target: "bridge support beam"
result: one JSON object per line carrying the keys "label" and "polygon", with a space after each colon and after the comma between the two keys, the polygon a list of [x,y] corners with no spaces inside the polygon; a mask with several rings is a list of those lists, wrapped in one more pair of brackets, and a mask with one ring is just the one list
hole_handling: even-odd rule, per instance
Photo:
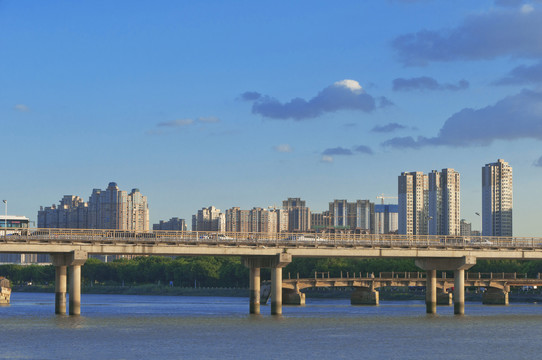
{"label": "bridge support beam", "polygon": [[250,297],[249,310],[250,314],[260,314],[260,267],[250,267]]}
{"label": "bridge support beam", "polygon": [[465,305],[465,269],[459,269],[454,271],[454,314],[459,315],[464,315]]}

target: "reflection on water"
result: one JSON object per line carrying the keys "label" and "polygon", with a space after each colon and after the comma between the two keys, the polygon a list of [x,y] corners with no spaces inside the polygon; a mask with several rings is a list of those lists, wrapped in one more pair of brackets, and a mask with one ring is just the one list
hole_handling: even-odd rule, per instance
{"label": "reflection on water", "polygon": [[285,306],[281,317],[269,316],[269,306],[262,306],[262,315],[248,315],[248,298],[131,296],[119,295],[82,295],[82,316],[75,317],[54,315],[54,294],[35,294],[13,293],[11,306],[0,308],[0,336],[3,346],[0,358],[25,359],[69,359],[198,358],[248,358],[267,359],[290,358],[345,358],[386,359],[391,358],[414,359],[456,359],[460,358],[493,359],[526,359],[539,357],[538,340],[542,330],[542,306],[534,304],[515,304],[505,307],[466,303],[466,316],[453,316],[453,307],[438,307],[438,315],[425,315],[425,305],[420,301],[384,302],[378,307],[352,307],[347,300],[308,300],[305,307]]}

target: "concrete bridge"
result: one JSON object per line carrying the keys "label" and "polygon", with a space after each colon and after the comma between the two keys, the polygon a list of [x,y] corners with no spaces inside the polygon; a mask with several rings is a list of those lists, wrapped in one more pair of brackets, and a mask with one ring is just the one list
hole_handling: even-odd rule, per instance
{"label": "concrete bridge", "polygon": [[[386,287],[427,287],[427,278],[425,272],[382,272],[376,275],[372,274],[353,274],[347,273],[343,276],[333,278],[327,273],[315,273],[314,278],[298,278],[291,279],[288,273],[288,279],[283,279],[283,304],[294,305],[305,305],[305,294],[301,291],[308,288],[337,287],[346,287],[355,289],[351,296],[351,305],[379,305],[379,288]],[[509,305],[508,295],[511,287],[530,286],[542,286],[542,280],[540,274],[535,278],[527,278],[526,274],[508,273],[465,273],[464,286],[469,287],[486,288],[482,296],[482,304],[501,305]],[[452,305],[452,290],[455,284],[455,279],[447,276],[446,272],[442,272],[436,279],[437,297],[437,305]]]}
{"label": "concrete bridge", "polygon": [[241,256],[245,265],[250,269],[250,313],[260,313],[260,268],[271,268],[271,314],[282,314],[282,268],[291,262],[292,257],[414,258],[418,267],[426,272],[426,308],[428,313],[436,313],[437,297],[437,270],[454,271],[454,313],[464,314],[464,299],[465,271],[476,264],[476,259],[542,260],[542,238],[492,237],[427,236],[394,235],[269,233],[180,232],[172,231],[153,231],[147,232],[93,229],[23,229],[18,232],[0,235],[0,253],[50,253],[56,270],[55,283],[55,313],[66,314],[67,268],[70,274],[69,299],[69,315],[80,315],[81,268],[90,254],[116,255],[229,256]]}

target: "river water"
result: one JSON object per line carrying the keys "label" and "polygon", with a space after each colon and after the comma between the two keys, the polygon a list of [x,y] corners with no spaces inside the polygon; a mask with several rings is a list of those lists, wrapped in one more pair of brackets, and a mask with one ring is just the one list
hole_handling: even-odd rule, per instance
{"label": "river water", "polygon": [[269,306],[262,306],[262,316],[248,315],[248,302],[247,298],[101,295],[82,294],[82,315],[77,317],[54,315],[54,294],[24,293],[13,293],[10,306],[0,307],[0,359],[266,359],[503,359],[533,359],[542,357],[542,305],[514,303],[508,306],[484,306],[479,303],[466,303],[466,316],[453,316],[453,307],[438,307],[438,315],[426,315],[423,301],[382,301],[379,307],[351,306],[346,299],[308,299],[305,307],[285,306],[281,317],[271,316]]}

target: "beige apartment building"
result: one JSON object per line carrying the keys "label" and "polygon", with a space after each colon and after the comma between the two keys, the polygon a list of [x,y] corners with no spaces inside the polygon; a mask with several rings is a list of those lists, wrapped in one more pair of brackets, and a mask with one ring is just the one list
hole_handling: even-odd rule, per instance
{"label": "beige apartment building", "polygon": [[79,196],[65,195],[61,200],[58,206],[54,204],[50,207],[40,207],[38,214],[38,228],[78,228],[132,230],[145,231],[149,230],[149,213],[147,197],[142,195],[137,187],[129,193],[120,190],[116,183],[110,182],[106,190],[94,189],[88,202],[84,202]]}

